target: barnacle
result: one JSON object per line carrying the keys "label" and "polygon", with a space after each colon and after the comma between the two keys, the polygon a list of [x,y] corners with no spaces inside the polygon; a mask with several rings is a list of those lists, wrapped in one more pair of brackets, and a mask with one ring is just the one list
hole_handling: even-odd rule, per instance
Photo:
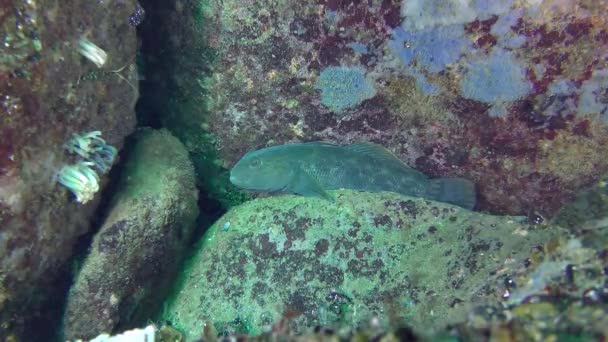
{"label": "barnacle", "polygon": [[98,148],[95,153],[91,156],[90,160],[95,164],[95,167],[103,173],[108,172],[113,163],[115,157],[117,152],[116,148],[110,145],[104,144]]}
{"label": "barnacle", "polygon": [[99,189],[99,177],[92,167],[95,163],[86,161],[82,161],[75,164],[65,166],[58,172],[57,181],[64,186],[74,194],[78,202],[85,203],[92,199],[94,195]]}
{"label": "barnacle", "polygon": [[90,154],[94,152],[98,149],[100,145],[105,144],[105,140],[101,138],[101,131],[92,131],[82,135],[74,134],[72,138],[67,142],[65,143],[65,147],[68,152],[77,154],[82,157],[86,159],[90,158]]}
{"label": "barnacle", "polygon": [[101,138],[101,131],[92,131],[82,135],[74,134],[72,138],[65,144],[65,147],[68,152],[76,154],[88,161],[93,162],[95,167],[103,173],[106,173],[110,168],[118,151],[113,146],[106,144],[105,140]]}
{"label": "barnacle", "polygon": [[92,62],[97,65],[98,68],[100,68],[104,65],[107,60],[107,53],[96,45],[87,39],[79,39],[79,50],[78,48],[79,53]]}
{"label": "barnacle", "polygon": [[78,202],[85,203],[93,198],[95,193],[99,190],[99,177],[94,169],[99,170],[102,174],[108,172],[114,161],[117,152],[116,148],[110,145],[106,144],[105,140],[101,138],[101,131],[92,131],[81,135],[77,134],[73,134],[72,138],[64,144],[65,149],[70,153],[75,154],[80,158],[75,164],[65,166],[59,171],[57,181],[71,191],[76,197]]}

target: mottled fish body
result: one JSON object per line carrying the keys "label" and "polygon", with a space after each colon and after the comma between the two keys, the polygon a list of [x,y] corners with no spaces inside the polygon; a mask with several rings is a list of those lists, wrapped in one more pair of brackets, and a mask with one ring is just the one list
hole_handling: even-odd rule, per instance
{"label": "mottled fish body", "polygon": [[332,199],[326,190],[338,189],[342,188],[369,191],[391,191],[410,196],[427,198],[457,205],[471,209],[475,204],[475,192],[473,182],[460,178],[445,178],[429,179],[422,173],[408,166],[383,147],[372,143],[357,143],[343,146],[320,142],[312,142],[275,146],[247,153],[231,170],[230,180],[234,185],[248,190],[262,192],[287,192],[310,196],[317,196]]}

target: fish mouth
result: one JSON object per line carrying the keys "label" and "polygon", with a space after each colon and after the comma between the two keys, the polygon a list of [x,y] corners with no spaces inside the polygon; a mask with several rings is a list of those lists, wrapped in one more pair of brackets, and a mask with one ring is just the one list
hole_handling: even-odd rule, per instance
{"label": "fish mouth", "polygon": [[233,174],[231,172],[229,179],[230,183],[238,187],[242,187],[243,185],[243,184],[242,180],[238,178]]}
{"label": "fish mouth", "polygon": [[[238,188],[244,189],[247,190],[252,190],[249,188],[251,188],[247,181],[245,181],[241,178],[239,178],[232,174],[230,174],[229,179],[230,183]],[[257,189],[255,189],[255,191],[260,191]]]}

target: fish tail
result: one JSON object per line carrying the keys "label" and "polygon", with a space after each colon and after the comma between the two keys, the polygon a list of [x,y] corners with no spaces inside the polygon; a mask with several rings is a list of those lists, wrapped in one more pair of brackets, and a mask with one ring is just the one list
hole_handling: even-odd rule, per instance
{"label": "fish tail", "polygon": [[474,183],[466,179],[460,178],[439,178],[435,179],[431,179],[428,189],[428,193],[430,198],[438,201],[453,204],[471,210],[475,207],[476,201],[476,192]]}

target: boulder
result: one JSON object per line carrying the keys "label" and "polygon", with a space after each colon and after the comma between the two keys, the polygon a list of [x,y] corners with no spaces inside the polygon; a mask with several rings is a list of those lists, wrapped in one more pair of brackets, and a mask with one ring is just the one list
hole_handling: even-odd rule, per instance
{"label": "boulder", "polygon": [[198,191],[195,186],[194,170],[184,146],[166,130],[157,131],[150,129],[138,132],[133,148],[127,153],[126,164],[121,174],[121,179],[111,200],[107,214],[100,229],[95,235],[90,250],[70,290],[64,321],[64,334],[67,339],[91,339],[99,334],[145,324],[162,302],[167,290],[176,274],[181,263],[185,248],[189,245],[198,211],[197,205]]}
{"label": "boulder", "polygon": [[[441,203],[389,193],[373,193],[341,190],[333,193],[336,199],[334,204],[321,199],[287,195],[257,199],[232,209],[210,228],[182,273],[178,287],[168,302],[162,318],[194,340],[210,328],[220,334],[236,333],[254,335],[270,331],[275,323],[287,318],[293,333],[306,333],[317,325],[333,329],[363,327],[373,324],[389,327],[407,325],[425,334],[441,331],[449,325],[464,322],[474,308],[485,305],[500,306],[509,304],[510,279],[523,280],[543,260],[537,256],[548,241],[567,236],[562,228],[528,224],[525,217],[492,216]],[[534,286],[522,289],[517,295],[519,301],[542,290],[536,282]],[[548,266],[553,272],[561,267],[562,263]]]}

